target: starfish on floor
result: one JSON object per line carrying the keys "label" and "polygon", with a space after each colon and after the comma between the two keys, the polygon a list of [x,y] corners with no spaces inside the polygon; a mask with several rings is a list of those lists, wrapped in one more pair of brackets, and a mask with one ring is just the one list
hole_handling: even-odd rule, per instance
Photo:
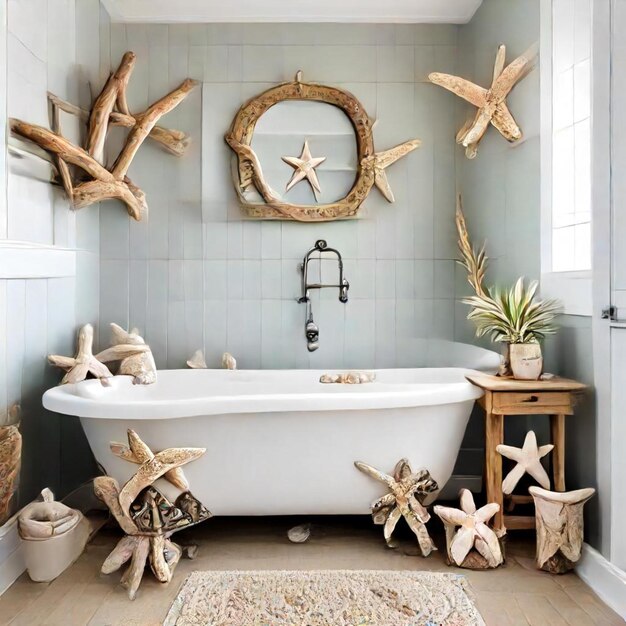
{"label": "starfish on floor", "polygon": [[[477,510],[474,501],[472,493],[466,489],[460,491],[460,509],[436,505],[433,510],[442,520],[446,526],[446,535],[450,560],[458,566],[462,566],[471,549],[475,548],[486,561],[489,567],[495,568],[504,562],[499,541],[495,533],[486,523],[499,511],[500,507],[497,503],[490,503]],[[456,527],[460,527],[457,531],[453,531]]]}
{"label": "starfish on floor", "polygon": [[464,125],[457,135],[456,142],[466,147],[466,155],[469,159],[476,157],[478,144],[491,123],[510,143],[521,139],[522,133],[506,104],[506,98],[513,87],[533,69],[537,58],[536,45],[517,58],[505,68],[506,47],[502,43],[498,48],[495,61],[491,86],[487,89],[460,77],[437,72],[429,74],[430,81],[452,92],[478,108],[476,115],[472,121]]}
{"label": "starfish on floor", "polygon": [[542,464],[540,459],[547,455],[554,447],[551,443],[538,448],[536,436],[533,430],[527,433],[522,449],[502,444],[496,447],[497,452],[503,456],[517,462],[516,466],[507,474],[502,484],[503,494],[510,495],[524,474],[527,473],[534,478],[540,485],[546,489],[550,489],[550,480]]}
{"label": "starfish on floor", "polygon": [[426,469],[413,473],[407,459],[402,459],[396,464],[392,477],[364,463],[357,461],[354,465],[362,472],[385,484],[391,491],[372,504],[372,513],[375,524],[384,524],[384,538],[389,547],[397,547],[392,541],[391,536],[400,518],[404,517],[409,526],[416,536],[423,556],[427,556],[436,548],[428,533],[425,524],[430,519],[430,515],[418,498],[438,490],[438,486]]}

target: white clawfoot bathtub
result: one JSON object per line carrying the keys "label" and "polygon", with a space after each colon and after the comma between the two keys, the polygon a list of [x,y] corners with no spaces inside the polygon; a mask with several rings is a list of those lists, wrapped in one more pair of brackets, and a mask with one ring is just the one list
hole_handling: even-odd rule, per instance
{"label": "white clawfoot bathtub", "polygon": [[[111,454],[109,442],[127,442],[126,431],[132,427],[153,450],[185,446],[207,447],[206,455],[184,467],[193,494],[216,515],[364,514],[385,488],[357,470],[352,463],[358,459],[389,473],[399,459],[406,456],[414,470],[426,467],[442,489],[451,476],[474,401],[483,393],[464,379],[472,370],[458,368],[378,369],[375,382],[358,385],[320,384],[321,371],[309,370],[169,370],[159,371],[157,383],[148,386],[132,385],[130,376],[114,377],[111,387],[103,387],[97,379],[47,390],[43,399],[45,408],[60,413],[79,416],[96,460],[122,485],[138,467]],[[173,497],[172,486],[161,479],[158,486],[167,495]]]}

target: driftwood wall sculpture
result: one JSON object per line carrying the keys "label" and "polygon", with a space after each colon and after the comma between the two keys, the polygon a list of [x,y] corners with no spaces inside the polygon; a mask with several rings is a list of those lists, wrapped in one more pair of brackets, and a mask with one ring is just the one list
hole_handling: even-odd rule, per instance
{"label": "driftwood wall sculpture", "polygon": [[537,56],[536,45],[517,58],[505,68],[506,47],[502,43],[498,48],[495,61],[491,86],[487,89],[460,77],[436,72],[429,74],[430,81],[452,92],[478,108],[474,118],[463,126],[457,135],[456,141],[465,148],[466,156],[471,159],[477,155],[478,145],[491,123],[510,143],[521,139],[522,133],[506,104],[506,98],[513,87],[533,69]]}
{"label": "driftwood wall sculpture", "polygon": [[[106,504],[126,535],[122,538],[101,566],[102,573],[109,574],[121,568],[126,562],[131,561],[121,580],[131,600],[135,598],[147,561],[159,582],[166,583],[170,581],[175,567],[185,550],[170,540],[172,533],[207,519],[212,515],[189,491],[189,485],[180,467],[204,455],[205,448],[171,448],[155,454],[134,431],[128,430],[128,445],[111,442],[111,449],[114,454],[128,461],[139,465],[137,471],[121,489],[116,480],[108,476],[102,476],[95,479],[94,488],[96,495]],[[182,491],[174,503],[170,503],[152,484],[161,477]],[[191,559],[195,553],[195,547],[185,552]]]}
{"label": "driftwood wall sculpture", "polygon": [[[94,102],[90,114],[50,93],[49,100],[51,111],[51,130],[13,118],[8,121],[12,132],[35,143],[52,155],[61,182],[74,209],[79,209],[107,199],[118,199],[124,203],[130,216],[139,221],[147,207],[145,193],[126,176],[132,160],[146,138],[150,137],[172,154],[179,156],[184,152],[189,140],[185,133],[156,126],[159,119],[178,105],[196,85],[197,81],[187,79],[177,88],[150,106],[145,111],[135,114],[131,113],[127,104],[126,90],[137,58],[133,52],[126,52],[117,70],[109,78],[103,89]],[[88,119],[86,138],[83,148],[72,143],[61,134],[59,111],[63,111]],[[105,143],[109,126],[124,126],[130,130],[121,151],[110,167],[104,167]]]}
{"label": "driftwood wall sculpture", "polygon": [[443,522],[445,527],[448,564],[470,569],[480,569],[495,568],[502,564],[504,560],[499,540],[495,533],[488,525],[489,520],[499,511],[500,507],[497,503],[490,503],[477,510],[471,492],[464,488],[460,493],[460,510],[439,505],[434,506],[434,512]]}
{"label": "driftwood wall sculpture", "polygon": [[392,475],[386,474],[362,462],[355,462],[355,466],[362,472],[383,483],[390,489],[390,493],[383,496],[372,504],[372,516],[375,524],[384,525],[384,537],[388,547],[393,548],[397,547],[396,543],[392,541],[392,534],[399,520],[402,516],[416,536],[422,555],[426,557],[436,548],[429,534],[425,524],[429,521],[430,515],[420,500],[437,490],[438,486],[426,469],[413,473],[407,459],[401,459],[396,465]]}
{"label": "driftwood wall sculpture", "polygon": [[[384,169],[421,145],[418,139],[408,141],[386,151],[375,153],[372,130],[373,123],[359,100],[349,92],[324,85],[302,82],[299,71],[294,81],[281,84],[268,90],[253,98],[242,106],[235,117],[225,139],[237,156],[238,165],[235,177],[235,186],[242,208],[247,215],[259,219],[278,219],[310,222],[325,221],[354,216],[375,184],[389,202],[394,202],[394,197]],[[338,107],[348,116],[355,130],[358,163],[356,179],[351,189],[343,199],[328,204],[300,205],[287,203],[265,180],[259,159],[251,146],[255,126],[261,116],[276,103],[292,100],[302,100],[317,101]],[[254,186],[263,199],[263,203],[252,202],[246,198],[245,191],[250,186]]]}

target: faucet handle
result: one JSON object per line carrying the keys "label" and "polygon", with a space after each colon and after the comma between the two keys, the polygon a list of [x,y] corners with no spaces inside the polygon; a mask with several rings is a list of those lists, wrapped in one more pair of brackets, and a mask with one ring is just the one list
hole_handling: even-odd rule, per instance
{"label": "faucet handle", "polygon": [[341,283],[339,299],[342,303],[347,303],[348,299],[348,290],[350,286],[348,280],[344,278]]}

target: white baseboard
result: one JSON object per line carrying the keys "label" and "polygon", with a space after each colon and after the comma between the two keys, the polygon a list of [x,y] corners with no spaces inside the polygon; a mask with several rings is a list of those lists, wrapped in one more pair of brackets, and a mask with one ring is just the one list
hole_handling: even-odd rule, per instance
{"label": "white baseboard", "polygon": [[605,603],[626,620],[626,573],[613,565],[596,550],[585,543],[583,547],[582,557],[577,566],[576,571],[578,575]]}
{"label": "white baseboard", "polygon": [[22,541],[18,534],[17,514],[0,527],[0,595],[2,595],[25,570],[26,568],[22,551]]}

